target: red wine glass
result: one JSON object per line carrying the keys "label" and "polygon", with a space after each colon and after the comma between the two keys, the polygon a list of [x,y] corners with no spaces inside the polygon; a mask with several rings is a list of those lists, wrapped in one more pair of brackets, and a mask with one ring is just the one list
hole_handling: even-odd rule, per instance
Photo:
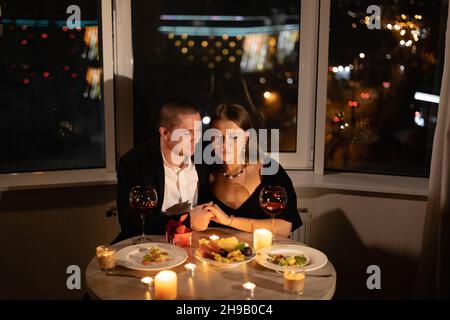
{"label": "red wine glass", "polygon": [[150,242],[150,240],[145,234],[145,216],[151,213],[152,209],[156,207],[158,200],[157,193],[154,187],[134,186],[131,190],[129,196],[129,206],[136,214],[140,215],[142,226],[142,236],[135,240],[135,243],[141,243]]}
{"label": "red wine glass", "polygon": [[281,213],[286,207],[287,203],[287,194],[284,188],[280,186],[266,186],[262,188],[259,197],[259,201],[260,205],[264,212],[270,215],[272,220],[272,224],[271,224],[273,236],[274,239],[274,225],[275,217]]}

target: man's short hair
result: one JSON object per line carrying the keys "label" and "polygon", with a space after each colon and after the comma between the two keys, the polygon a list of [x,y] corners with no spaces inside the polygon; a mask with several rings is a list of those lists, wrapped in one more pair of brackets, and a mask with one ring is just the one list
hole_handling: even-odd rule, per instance
{"label": "man's short hair", "polygon": [[199,113],[198,108],[193,104],[189,102],[179,99],[169,99],[164,101],[160,108],[158,118],[158,127],[163,127],[169,130],[173,129],[177,125],[179,121],[178,115],[182,114],[186,115],[187,114],[194,114]]}

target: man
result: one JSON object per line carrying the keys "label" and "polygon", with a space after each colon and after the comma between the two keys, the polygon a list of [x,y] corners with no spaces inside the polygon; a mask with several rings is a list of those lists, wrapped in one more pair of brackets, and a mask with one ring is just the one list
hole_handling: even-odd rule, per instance
{"label": "man", "polygon": [[154,186],[158,195],[158,204],[151,214],[145,216],[145,234],[164,234],[166,225],[171,215],[175,220],[185,213],[190,212],[191,222],[196,229],[206,229],[213,215],[196,204],[203,204],[209,201],[208,182],[208,175],[206,166],[202,164],[194,164],[192,160],[196,145],[201,134],[201,127],[197,128],[201,122],[199,111],[193,104],[182,100],[172,99],[166,101],[161,107],[158,119],[159,137],[151,140],[131,150],[120,159],[117,177],[118,177],[117,204],[121,231],[119,235],[113,242],[117,242],[142,233],[142,227],[139,216],[130,210],[128,202],[129,193],[133,186]]}

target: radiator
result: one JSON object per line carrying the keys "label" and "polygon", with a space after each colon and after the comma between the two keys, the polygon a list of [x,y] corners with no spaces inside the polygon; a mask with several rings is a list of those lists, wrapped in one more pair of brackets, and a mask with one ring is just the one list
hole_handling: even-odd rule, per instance
{"label": "radiator", "polygon": [[303,223],[303,224],[300,228],[295,231],[291,233],[291,239],[297,241],[298,241],[307,245],[310,245],[310,224],[312,216],[313,215],[309,212],[308,212],[307,208],[299,208],[298,211],[300,216]]}

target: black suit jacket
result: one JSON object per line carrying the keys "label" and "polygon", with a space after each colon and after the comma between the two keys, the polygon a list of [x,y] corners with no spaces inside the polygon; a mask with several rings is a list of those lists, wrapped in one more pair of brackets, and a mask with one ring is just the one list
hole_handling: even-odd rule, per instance
{"label": "black suit jacket", "polygon": [[[163,161],[160,149],[160,142],[159,137],[147,142],[127,152],[120,160],[117,175],[118,180],[117,189],[117,205],[121,232],[113,242],[114,243],[142,233],[142,227],[140,216],[135,214],[129,209],[128,198],[132,187],[138,185],[155,187],[158,194],[158,202],[157,207],[153,209],[152,213],[146,216],[145,227],[146,234],[164,234],[164,230],[169,218],[165,214],[161,212],[164,196],[165,177]],[[208,170],[206,165],[205,164],[195,165],[198,177],[198,204],[204,203],[210,201],[210,195],[208,185]]]}

